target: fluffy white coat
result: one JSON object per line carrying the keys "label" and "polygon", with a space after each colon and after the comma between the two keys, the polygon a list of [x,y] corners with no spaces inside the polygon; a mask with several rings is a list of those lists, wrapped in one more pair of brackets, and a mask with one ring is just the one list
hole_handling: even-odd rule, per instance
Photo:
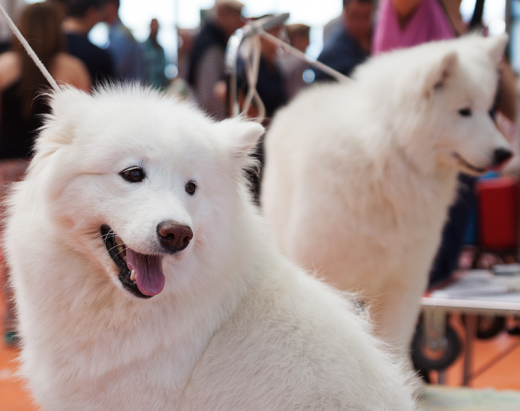
{"label": "fluffy white coat", "polygon": [[429,270],[439,243],[448,208],[456,196],[456,178],[459,171],[476,174],[492,165],[496,149],[508,150],[508,144],[497,130],[488,113],[494,100],[497,82],[497,68],[507,40],[506,36],[484,39],[476,36],[429,44],[377,56],[355,70],[353,82],[318,86],[305,93],[277,114],[266,137],[266,162],[261,200],[263,211],[284,253],[296,262],[319,272],[328,281],[340,289],[359,292],[373,308],[376,331],[402,355],[407,351],[414,331],[421,297],[426,287]]}
{"label": "fluffy white coat", "polygon": [[[36,154],[25,180],[16,184],[11,199],[5,242],[18,309],[22,343],[22,370],[37,401],[46,411],[229,410],[330,410],[403,411],[415,409],[411,390],[402,371],[371,336],[366,314],[356,311],[347,299],[289,262],[274,247],[264,223],[251,202],[242,176],[263,127],[237,119],[214,123],[191,106],[136,87],[104,89],[93,96],[68,88],[52,96],[52,112],[37,142]],[[144,254],[158,253],[157,225],[164,220],[176,221],[192,228],[194,236],[187,249],[175,254],[161,253],[166,283],[162,292],[150,299],[138,299],[123,288],[116,267],[100,234],[100,227],[107,223],[129,248]],[[138,165],[146,176],[141,182],[126,182],[120,172]],[[187,194],[185,186],[191,180],[198,186],[194,195]]]}

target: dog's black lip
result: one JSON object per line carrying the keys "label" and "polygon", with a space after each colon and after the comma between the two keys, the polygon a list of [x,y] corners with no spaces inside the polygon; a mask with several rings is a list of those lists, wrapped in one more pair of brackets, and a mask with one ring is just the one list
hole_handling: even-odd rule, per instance
{"label": "dog's black lip", "polygon": [[486,172],[486,169],[485,168],[481,168],[474,166],[463,158],[459,153],[455,152],[453,152],[454,157],[458,160],[465,166],[473,171],[480,173],[482,173]]}
{"label": "dog's black lip", "polygon": [[119,254],[114,239],[116,235],[114,231],[106,224],[101,226],[101,234],[108,252],[110,256],[119,270],[119,278],[124,288],[138,298],[148,299],[152,297],[141,293],[135,282],[130,280],[131,273],[126,264]]}

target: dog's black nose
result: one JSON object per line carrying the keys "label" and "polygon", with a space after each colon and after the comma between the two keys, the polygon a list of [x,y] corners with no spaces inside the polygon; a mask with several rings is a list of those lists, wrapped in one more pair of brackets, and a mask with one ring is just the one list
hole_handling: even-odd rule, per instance
{"label": "dog's black nose", "polygon": [[495,150],[493,154],[493,164],[494,166],[498,166],[502,164],[506,161],[513,155],[512,151],[509,150],[505,148],[499,148]]}
{"label": "dog's black nose", "polygon": [[193,237],[193,233],[190,227],[170,221],[161,222],[157,227],[157,233],[162,246],[171,252],[177,252],[186,248]]}

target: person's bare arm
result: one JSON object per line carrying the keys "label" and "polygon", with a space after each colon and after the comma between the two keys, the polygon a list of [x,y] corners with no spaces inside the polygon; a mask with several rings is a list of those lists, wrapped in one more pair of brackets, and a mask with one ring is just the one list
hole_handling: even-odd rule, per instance
{"label": "person's bare arm", "polygon": [[21,62],[19,57],[17,53],[10,51],[11,52],[6,52],[0,55],[0,91],[4,90],[14,83],[20,77],[21,71]]}
{"label": "person's bare arm", "polygon": [[401,23],[404,23],[412,14],[423,0],[391,0],[398,14],[399,19]]}
{"label": "person's bare arm", "polygon": [[64,53],[60,53],[53,62],[52,66],[51,73],[58,84],[66,83],[74,87],[87,92],[91,92],[91,80],[87,69],[82,61],[70,55]]}

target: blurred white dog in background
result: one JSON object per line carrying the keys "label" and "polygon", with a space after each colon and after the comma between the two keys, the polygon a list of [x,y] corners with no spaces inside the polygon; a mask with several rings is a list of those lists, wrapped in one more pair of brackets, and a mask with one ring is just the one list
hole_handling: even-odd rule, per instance
{"label": "blurred white dog in background", "polygon": [[284,253],[299,264],[319,271],[332,284],[343,290],[359,292],[372,307],[377,333],[401,354],[407,352],[416,325],[421,296],[427,285],[428,273],[439,244],[448,209],[456,194],[457,174],[461,171],[476,176],[505,162],[511,155],[509,145],[496,128],[489,114],[494,101],[498,80],[497,65],[501,60],[508,37],[504,35],[490,38],[470,36],[455,40],[432,43],[375,57],[354,71],[354,82],[318,86],[304,93],[291,104],[277,113],[266,138],[266,161],[261,201],[264,213]]}

